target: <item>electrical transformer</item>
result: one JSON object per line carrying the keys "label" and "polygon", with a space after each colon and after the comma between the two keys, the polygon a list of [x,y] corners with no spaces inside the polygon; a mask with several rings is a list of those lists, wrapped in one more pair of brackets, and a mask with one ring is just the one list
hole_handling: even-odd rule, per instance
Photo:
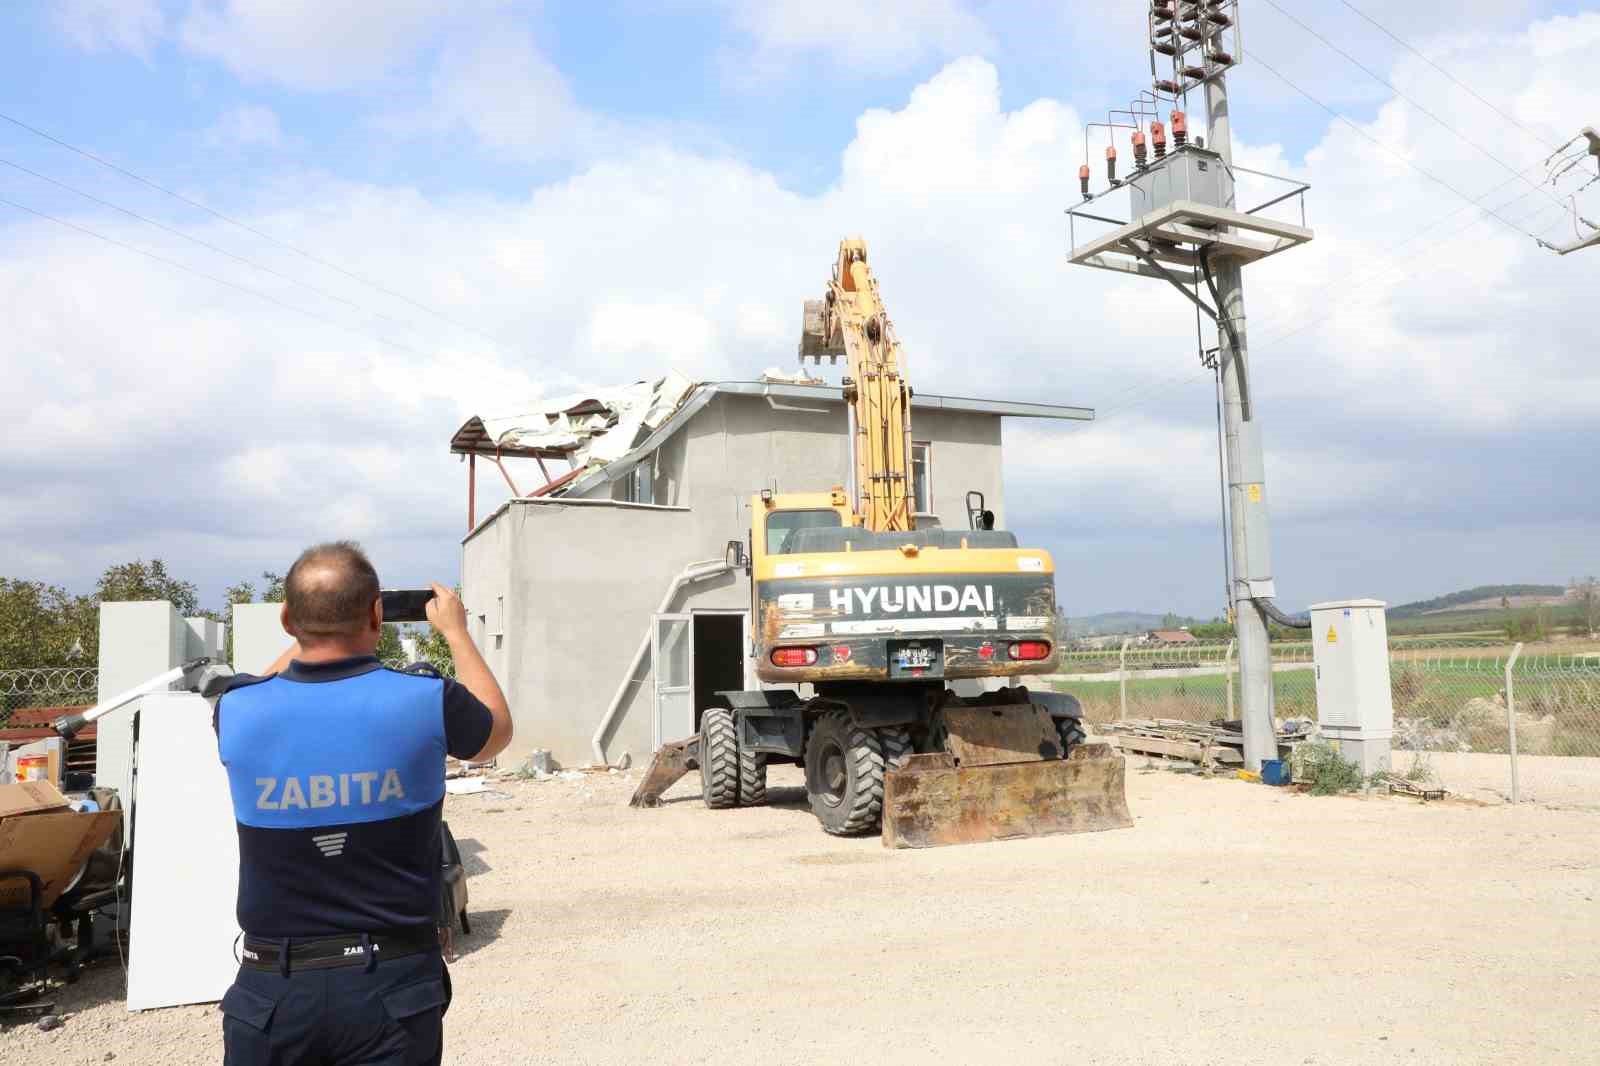
{"label": "electrical transformer", "polygon": [[1311,615],[1318,718],[1321,734],[1348,760],[1356,763],[1365,775],[1390,768],[1393,711],[1385,605],[1384,601],[1360,599],[1312,604]]}
{"label": "electrical transformer", "polygon": [[1131,217],[1137,218],[1178,201],[1189,201],[1212,207],[1232,208],[1234,204],[1234,184],[1232,176],[1219,154],[1190,145],[1177,150],[1170,155],[1128,178]]}

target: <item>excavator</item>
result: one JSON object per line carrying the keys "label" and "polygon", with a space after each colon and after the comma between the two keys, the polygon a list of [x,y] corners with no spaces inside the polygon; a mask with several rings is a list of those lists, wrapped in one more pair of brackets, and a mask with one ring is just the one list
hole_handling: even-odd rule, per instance
{"label": "excavator", "polygon": [[667,786],[698,768],[706,807],[719,809],[765,804],[768,766],[786,762],[803,766],[806,797],[824,831],[838,836],[881,832],[886,847],[921,847],[1130,827],[1122,757],[1107,745],[1086,743],[1079,703],[1068,694],[1028,690],[1018,679],[1055,671],[1059,660],[1053,559],[1045,550],[1019,547],[1015,534],[993,529],[993,514],[969,502],[969,529],[918,528],[910,475],[912,389],[903,370],[903,356],[861,238],[843,240],[824,299],[804,304],[801,360],[845,357],[844,393],[852,458],[849,484],[814,493],[761,493],[751,499],[750,543],[731,542],[728,557],[751,577],[752,649],[761,690],[720,692],[702,712],[699,734],[661,747],[633,798],[633,806],[656,806]]}

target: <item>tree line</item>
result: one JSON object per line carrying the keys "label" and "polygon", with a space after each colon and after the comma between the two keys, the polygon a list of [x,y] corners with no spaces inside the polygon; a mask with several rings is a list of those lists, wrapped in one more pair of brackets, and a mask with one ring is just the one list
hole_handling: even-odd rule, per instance
{"label": "tree line", "polygon": [[[228,623],[232,605],[257,602],[281,602],[284,597],[284,576],[272,571],[262,571],[259,582],[244,580],[225,588],[222,605],[214,609],[200,606],[197,585],[172,573],[161,558],[139,559],[105,568],[91,593],[74,595],[62,587],[39,581],[0,576],[0,668],[92,666],[99,662],[99,605],[104,602],[168,600],[183,618],[204,617]],[[405,657],[400,638],[408,635],[417,639],[420,659],[442,666],[450,664],[448,645],[428,626],[384,625],[377,654],[387,662]],[[226,653],[231,660],[231,625]]]}

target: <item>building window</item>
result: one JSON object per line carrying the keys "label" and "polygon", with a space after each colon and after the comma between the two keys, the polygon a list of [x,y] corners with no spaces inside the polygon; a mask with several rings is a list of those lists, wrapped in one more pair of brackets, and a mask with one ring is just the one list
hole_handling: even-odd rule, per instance
{"label": "building window", "polygon": [[931,442],[914,442],[912,446],[911,466],[912,484],[912,493],[915,513],[924,514],[932,513],[931,488]]}
{"label": "building window", "polygon": [[645,504],[654,504],[654,480],[655,456],[652,454],[639,461],[625,476],[624,497],[626,502]]}

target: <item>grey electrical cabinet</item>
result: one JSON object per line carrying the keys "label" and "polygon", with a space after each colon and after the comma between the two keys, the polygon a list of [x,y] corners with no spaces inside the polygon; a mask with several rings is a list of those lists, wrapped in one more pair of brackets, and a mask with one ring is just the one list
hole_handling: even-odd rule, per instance
{"label": "grey electrical cabinet", "polygon": [[1336,746],[1345,758],[1357,763],[1365,774],[1390,769],[1393,715],[1385,605],[1384,601],[1360,599],[1315,604],[1311,608],[1312,636],[1319,729],[1325,739]]}
{"label": "grey electrical cabinet", "polygon": [[1136,218],[1178,201],[1189,201],[1212,207],[1232,208],[1234,204],[1234,182],[1226,165],[1218,154],[1191,146],[1177,150],[1162,160],[1128,178],[1131,217]]}

